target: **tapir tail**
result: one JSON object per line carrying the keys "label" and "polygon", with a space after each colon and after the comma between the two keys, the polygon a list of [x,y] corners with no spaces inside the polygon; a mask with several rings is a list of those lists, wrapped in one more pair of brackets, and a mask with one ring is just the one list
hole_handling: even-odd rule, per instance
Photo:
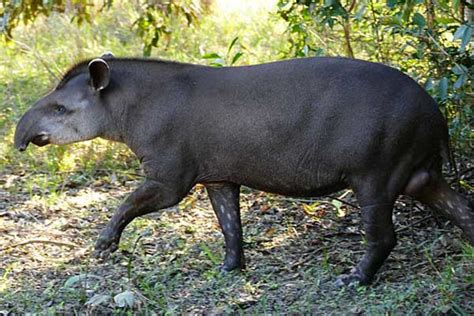
{"label": "tapir tail", "polygon": [[456,179],[459,179],[459,176],[454,157],[454,154],[451,148],[449,141],[449,139],[445,139],[440,145],[440,155],[442,159],[442,161],[448,165],[448,170],[451,172],[455,171],[454,172],[456,176]]}

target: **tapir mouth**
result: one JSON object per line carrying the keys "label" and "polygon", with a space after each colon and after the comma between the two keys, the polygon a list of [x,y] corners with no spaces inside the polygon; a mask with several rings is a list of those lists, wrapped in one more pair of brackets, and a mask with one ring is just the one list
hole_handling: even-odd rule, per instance
{"label": "tapir mouth", "polygon": [[25,151],[28,146],[29,143],[31,142],[36,145],[41,147],[46,145],[50,143],[49,135],[45,133],[41,133],[29,139],[19,142],[19,140],[15,146],[20,151]]}
{"label": "tapir mouth", "polygon": [[48,134],[42,133],[41,134],[34,136],[31,140],[32,143],[36,145],[41,147],[46,145],[50,143],[50,139]]}

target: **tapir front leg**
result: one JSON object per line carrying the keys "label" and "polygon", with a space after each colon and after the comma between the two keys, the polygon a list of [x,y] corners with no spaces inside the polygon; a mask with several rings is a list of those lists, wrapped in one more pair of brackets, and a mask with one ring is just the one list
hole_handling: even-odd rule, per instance
{"label": "tapir front leg", "polygon": [[99,257],[103,257],[107,256],[109,252],[115,251],[118,247],[121,235],[124,229],[133,219],[142,215],[175,205],[183,198],[186,193],[178,193],[182,190],[176,190],[174,186],[170,186],[163,183],[152,180],[147,180],[135,190],[116,211],[107,225],[100,234],[95,246],[95,256]]}
{"label": "tapir front leg", "polygon": [[368,247],[362,259],[356,267],[352,269],[351,274],[341,276],[336,283],[339,286],[348,285],[349,283],[356,282],[365,285],[370,283],[376,273],[395,246],[396,242],[396,238],[392,220],[393,203],[387,204],[379,204],[361,207],[362,216],[362,220],[365,230],[365,238],[367,239]]}
{"label": "tapir front leg", "polygon": [[230,271],[236,269],[243,269],[245,266],[243,250],[243,241],[240,214],[239,200],[240,186],[233,184],[220,183],[216,184],[206,184],[206,188],[214,210],[225,239],[225,259],[221,269],[225,271]]}

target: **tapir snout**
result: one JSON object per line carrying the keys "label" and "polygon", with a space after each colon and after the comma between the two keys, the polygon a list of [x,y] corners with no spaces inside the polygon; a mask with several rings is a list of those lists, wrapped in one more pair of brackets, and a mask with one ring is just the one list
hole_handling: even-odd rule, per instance
{"label": "tapir snout", "polygon": [[38,146],[44,146],[49,144],[49,134],[38,124],[39,118],[35,113],[35,107],[26,112],[25,114],[20,120],[15,131],[14,142],[15,147],[20,151],[24,151],[28,146],[30,142],[31,142]]}

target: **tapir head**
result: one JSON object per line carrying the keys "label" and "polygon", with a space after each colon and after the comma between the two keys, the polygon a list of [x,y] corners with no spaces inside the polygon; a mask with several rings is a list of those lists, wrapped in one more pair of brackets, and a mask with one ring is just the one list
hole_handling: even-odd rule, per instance
{"label": "tapir head", "polygon": [[98,58],[85,65],[83,71],[73,71],[66,75],[56,88],[37,102],[34,106],[25,113],[17,125],[14,138],[15,147],[21,151],[25,150],[30,142],[40,146],[51,144],[65,144],[92,139],[101,135],[104,131],[107,114],[102,102],[104,91],[108,86],[110,81],[110,70],[106,60]]}

